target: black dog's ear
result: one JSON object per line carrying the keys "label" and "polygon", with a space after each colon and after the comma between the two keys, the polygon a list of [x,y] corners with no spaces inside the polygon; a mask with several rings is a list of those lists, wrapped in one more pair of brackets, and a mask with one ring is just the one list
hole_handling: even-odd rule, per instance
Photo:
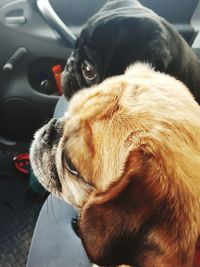
{"label": "black dog's ear", "polygon": [[167,70],[169,67],[169,66],[173,59],[174,50],[173,45],[175,44],[169,44],[169,39],[170,39],[165,30],[161,31],[160,29],[160,33],[155,36],[155,39],[149,41],[149,42],[146,47],[146,61],[152,64],[156,71],[157,70],[163,72],[167,72]]}
{"label": "black dog's ear", "polygon": [[132,16],[125,16],[118,19],[109,21],[106,26],[103,32],[103,35],[100,39],[104,41],[103,49],[104,53],[102,54],[104,65],[104,77],[112,76],[114,75],[123,73],[127,66],[135,62],[139,61],[151,63],[154,67],[156,69],[160,71],[165,72],[168,68],[172,60],[174,51],[172,50],[174,44],[169,44],[169,37],[166,30],[164,25],[159,21],[159,17],[153,18],[143,17],[145,18],[139,18]]}

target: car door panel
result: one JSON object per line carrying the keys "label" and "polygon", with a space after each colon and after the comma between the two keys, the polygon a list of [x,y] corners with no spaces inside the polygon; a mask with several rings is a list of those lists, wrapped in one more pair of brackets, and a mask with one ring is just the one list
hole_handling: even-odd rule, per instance
{"label": "car door panel", "polygon": [[[30,136],[36,129],[40,127],[42,123],[53,115],[54,108],[57,102],[59,97],[55,95],[49,95],[42,93],[41,88],[33,87],[31,72],[31,66],[35,66],[39,73],[46,69],[51,75],[51,67],[56,64],[65,65],[65,59],[70,55],[71,51],[62,42],[59,36],[54,32],[40,15],[38,11],[31,6],[29,2],[22,0],[17,1],[5,1],[0,3],[0,29],[1,37],[0,50],[5,52],[0,55],[0,128],[1,132],[0,134],[12,138]],[[27,48],[27,54],[21,59],[16,61],[12,71],[4,71],[4,67],[10,57],[21,47]],[[39,75],[33,78],[37,81],[36,85],[41,83]],[[22,23],[22,14],[26,21]],[[50,66],[47,69],[46,65]]]}

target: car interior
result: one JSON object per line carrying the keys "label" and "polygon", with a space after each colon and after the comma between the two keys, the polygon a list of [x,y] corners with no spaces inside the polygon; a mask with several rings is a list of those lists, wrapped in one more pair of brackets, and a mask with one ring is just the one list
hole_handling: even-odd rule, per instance
{"label": "car interior", "polygon": [[[67,267],[92,266],[73,227],[73,219],[76,213],[74,209],[63,201],[50,195],[35,181],[29,165],[29,149],[35,131],[52,117],[61,118],[67,109],[68,103],[62,95],[62,89],[58,78],[61,74],[66,62],[70,55],[79,34],[85,22],[103,6],[107,1],[101,0],[0,0],[0,7],[0,136],[0,266],[4,267],[11,266],[22,266],[33,267],[38,266]],[[179,32],[200,58],[200,0],[139,0],[143,5],[148,7],[171,23]]]}

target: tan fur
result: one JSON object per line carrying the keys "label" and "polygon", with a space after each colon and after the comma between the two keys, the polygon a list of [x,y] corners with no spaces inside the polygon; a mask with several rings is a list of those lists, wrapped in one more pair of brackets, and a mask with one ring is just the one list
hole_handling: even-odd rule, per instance
{"label": "tan fur", "polygon": [[[66,117],[63,136],[60,142],[60,150],[66,150],[75,166],[85,181],[78,180],[65,170],[59,171],[59,177],[63,186],[62,197],[79,208],[81,212],[79,224],[82,241],[88,255],[92,261],[100,265],[109,264],[116,256],[116,266],[133,266],[134,261],[136,266],[149,267],[192,267],[195,250],[195,245],[200,232],[200,108],[184,85],[170,76],[156,72],[147,65],[139,63],[129,67],[124,75],[110,78],[92,89],[84,89],[73,97]],[[76,184],[76,188],[82,192],[77,201],[75,197],[70,197],[70,190],[69,181]],[[122,249],[116,240],[123,240]],[[122,239],[125,234],[131,238]],[[117,249],[112,256],[112,248]],[[57,165],[61,157],[57,156]],[[125,246],[127,251],[122,251]],[[107,252],[108,246],[111,250]]]}

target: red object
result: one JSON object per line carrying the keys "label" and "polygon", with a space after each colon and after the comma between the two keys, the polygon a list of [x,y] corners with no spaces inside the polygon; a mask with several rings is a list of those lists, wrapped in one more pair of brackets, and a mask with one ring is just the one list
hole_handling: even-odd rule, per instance
{"label": "red object", "polygon": [[62,69],[61,65],[56,65],[52,67],[52,72],[54,76],[56,83],[57,88],[59,95],[62,95],[62,90],[61,81],[61,77]]}
{"label": "red object", "polygon": [[13,158],[14,164],[18,171],[22,172],[20,173],[28,174],[29,172],[29,168],[30,164],[29,155],[28,153],[22,153],[24,154],[20,154],[16,156]]}

